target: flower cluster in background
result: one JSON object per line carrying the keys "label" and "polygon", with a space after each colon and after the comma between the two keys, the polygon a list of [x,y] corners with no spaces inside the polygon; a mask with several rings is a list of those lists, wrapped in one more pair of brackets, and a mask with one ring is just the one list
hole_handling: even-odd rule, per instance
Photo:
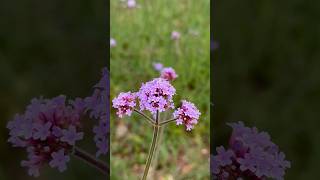
{"label": "flower cluster in background", "polygon": [[176,31],[172,31],[171,35],[171,39],[176,41],[179,40],[181,36],[180,32]]}
{"label": "flower cluster in background", "polygon": [[66,168],[66,164],[69,160],[68,154],[70,154],[75,143],[83,138],[83,134],[80,130],[81,124],[80,120],[84,113],[84,103],[79,103],[81,99],[77,99],[74,101],[70,101],[70,104],[66,104],[66,96],[59,96],[52,99],[43,99],[41,98],[32,100],[30,105],[28,105],[24,114],[17,114],[13,120],[8,123],[7,127],[10,131],[10,137],[8,141],[15,147],[21,147],[26,148],[29,160],[25,161],[22,161],[21,165],[29,168],[29,175],[35,176],[39,176],[39,169],[45,164],[49,163],[51,167],[57,167],[60,171],[64,171]]}
{"label": "flower cluster in background", "polygon": [[72,154],[77,141],[82,140],[84,135],[81,129],[83,125],[82,118],[88,113],[91,118],[98,120],[98,125],[93,128],[95,135],[94,140],[98,148],[97,155],[106,154],[108,150],[109,115],[109,81],[107,68],[103,69],[102,77],[98,84],[94,86],[94,92],[92,96],[84,98],[79,98],[67,101],[63,95],[50,99],[37,98],[32,100],[30,105],[27,106],[26,111],[22,114],[17,114],[14,119],[8,122],[7,127],[10,131],[8,141],[15,147],[25,148],[28,154],[28,160],[21,161],[21,165],[28,168],[29,175],[36,177],[40,175],[39,170],[48,163],[51,167],[56,168],[61,172],[66,170],[66,164],[70,159],[69,155]]}
{"label": "flower cluster in background", "polygon": [[162,78],[169,81],[175,80],[178,76],[175,71],[172,67],[164,67],[163,64],[159,63],[153,63],[153,67],[155,70],[160,72],[160,78]]}
{"label": "flower cluster in background", "polygon": [[111,38],[110,39],[110,46],[111,48],[116,47],[117,43],[115,39]]}
{"label": "flower cluster in background", "polygon": [[210,47],[211,51],[217,50],[219,47],[220,46],[218,41],[216,41],[212,40],[210,44]]}
{"label": "flower cluster in background", "polygon": [[159,63],[153,63],[153,68],[157,71],[161,71],[163,68],[163,64]]}
{"label": "flower cluster in background", "polygon": [[261,179],[270,178],[280,180],[282,180],[286,169],[290,167],[290,162],[287,161],[283,152],[280,152],[277,145],[272,142],[268,133],[264,132],[260,132],[255,128],[251,128],[245,127],[243,123],[239,122],[240,123],[232,123],[228,124],[233,128],[233,131],[230,140],[229,147],[227,150],[222,146],[217,148],[217,155],[212,156],[211,163],[211,168],[214,178],[219,180],[230,179],[236,179],[240,178],[247,179]]}
{"label": "flower cluster in background", "polygon": [[169,67],[170,68],[164,68],[161,70],[161,74],[160,77],[169,81],[171,81],[177,78],[178,76],[173,68]]}
{"label": "flower cluster in background", "polygon": [[100,156],[102,154],[107,154],[108,150],[108,144],[109,122],[109,92],[108,92],[110,88],[109,77],[109,73],[106,67],[102,71],[102,77],[99,82],[99,83],[94,86],[94,90],[93,95],[84,99],[86,110],[88,111],[91,118],[98,120],[98,125],[93,128],[93,131],[95,134],[94,140],[98,149],[96,156]]}
{"label": "flower cluster in background", "polygon": [[136,1],[134,0],[127,0],[127,7],[130,8],[135,8],[137,5]]}

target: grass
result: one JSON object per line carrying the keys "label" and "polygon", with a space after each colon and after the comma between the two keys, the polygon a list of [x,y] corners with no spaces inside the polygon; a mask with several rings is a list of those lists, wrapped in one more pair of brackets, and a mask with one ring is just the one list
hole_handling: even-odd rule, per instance
{"label": "grass", "polygon": [[[210,102],[209,98],[210,90],[209,78],[210,74],[210,31],[209,27],[210,21],[210,1],[206,0],[197,1],[189,0],[137,1],[139,8],[127,9],[124,3],[117,0],[111,0],[111,37],[117,40],[117,46],[111,49],[110,67],[111,71],[111,98],[115,97],[119,92],[128,91],[137,91],[142,83],[159,76],[159,73],[152,68],[152,62],[160,62],[175,69],[179,76],[173,83],[177,91],[174,101],[177,106],[181,99],[186,99],[195,103],[202,113],[200,122],[192,132],[186,132],[183,127],[177,127],[173,124],[168,125],[164,132],[163,140],[159,147],[158,161],[153,164],[151,171],[152,179],[173,179],[177,180],[188,179],[209,179],[209,136],[210,114],[209,110]],[[111,179],[139,179],[143,172],[144,165],[152,138],[152,128],[137,115],[128,118],[118,119],[115,115],[115,111],[111,111]],[[181,39],[177,42],[170,40],[170,33],[175,30],[181,32]]]}

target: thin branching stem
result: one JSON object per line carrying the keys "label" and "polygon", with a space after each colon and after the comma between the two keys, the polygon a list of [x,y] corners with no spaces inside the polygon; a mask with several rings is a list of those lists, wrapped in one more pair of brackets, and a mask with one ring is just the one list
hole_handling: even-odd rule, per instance
{"label": "thin branching stem", "polygon": [[155,122],[156,126],[154,126],[153,135],[152,141],[148,156],[146,163],[146,164],[142,180],[146,180],[147,178],[148,173],[152,160],[153,156],[157,146],[159,130],[160,130],[159,121],[159,113],[157,110],[156,116],[156,120]]}
{"label": "thin branching stem", "polygon": [[100,160],[96,158],[90,154],[80,148],[75,146],[73,149],[73,155],[79,159],[80,159],[88,164],[93,167],[99,170],[104,174],[109,174],[109,166],[107,164]]}
{"label": "thin branching stem", "polygon": [[147,118],[145,119],[149,121],[148,122],[152,124],[154,126],[155,125],[155,121],[150,117],[146,115],[142,112],[136,109],[134,109],[134,111],[141,115],[145,118]]}
{"label": "thin branching stem", "polygon": [[162,126],[163,125],[174,121],[178,119],[176,118],[168,120],[167,120],[160,123],[159,125]]}

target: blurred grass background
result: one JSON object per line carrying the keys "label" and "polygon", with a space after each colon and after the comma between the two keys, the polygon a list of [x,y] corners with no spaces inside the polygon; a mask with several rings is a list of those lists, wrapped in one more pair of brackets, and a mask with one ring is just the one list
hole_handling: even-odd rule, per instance
{"label": "blurred grass background", "polygon": [[[6,128],[6,124],[17,113],[23,113],[33,97],[42,97],[51,98],[63,94],[69,98],[84,97],[92,94],[92,86],[99,80],[102,67],[107,65],[106,55],[107,41],[106,31],[105,2],[100,0],[75,2],[63,0],[51,1],[25,1],[12,0],[8,1],[1,1],[0,6],[0,125],[0,180],[26,180],[35,178],[29,177],[25,168],[21,167],[20,162],[28,158],[25,149],[12,147],[7,141],[9,132]],[[55,169],[46,166],[40,170],[41,176],[37,179],[44,180],[68,179],[72,180],[106,179],[100,172],[72,157],[72,160],[67,164],[68,170],[62,173]],[[92,137],[92,129],[94,121],[85,121],[85,139],[78,145],[94,154],[96,149]]]}
{"label": "blurred grass background", "polygon": [[[210,86],[209,82],[210,70],[210,30],[209,26],[210,20],[210,0],[195,1],[191,0],[166,0],[156,1],[138,0],[136,9],[127,9],[125,1],[111,0],[111,21],[110,25],[111,35],[117,42],[117,46],[111,49],[110,65],[111,69],[111,99],[125,91],[138,91],[142,83],[149,81],[154,78],[159,77],[159,73],[153,69],[152,62],[161,62],[167,67],[173,67],[179,76],[173,83],[178,93],[173,99],[178,106],[181,99],[186,99],[195,103],[202,113],[199,123],[192,132],[186,132],[184,127],[171,124],[165,128],[163,140],[159,147],[158,161],[153,163],[150,179],[172,180],[195,179],[209,179],[209,131],[210,119],[209,102]],[[152,128],[141,117],[134,115],[129,118],[118,119],[114,110],[111,110],[111,179],[132,180],[141,178],[152,137]],[[172,41],[170,37],[172,31],[180,31],[181,39],[177,42]]]}
{"label": "blurred grass background", "polygon": [[293,165],[286,173],[285,179],[294,180],[319,179],[320,145],[319,141],[320,135],[319,107],[320,93],[320,50],[320,25],[319,21],[320,13],[320,1],[306,1],[302,0],[284,1],[243,1],[230,0],[226,1],[214,1],[213,19],[214,25],[214,37],[220,44],[220,48],[214,52],[213,61],[213,101],[215,105],[213,112],[212,134],[213,140],[211,145],[212,149],[219,145],[226,145],[231,132],[230,128],[226,126],[226,122],[243,120],[248,126],[256,126],[260,130],[267,131],[271,136],[273,140],[286,155]]}

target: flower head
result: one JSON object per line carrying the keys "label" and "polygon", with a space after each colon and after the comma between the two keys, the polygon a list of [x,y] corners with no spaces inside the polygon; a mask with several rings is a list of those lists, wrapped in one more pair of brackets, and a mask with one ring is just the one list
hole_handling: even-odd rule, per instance
{"label": "flower head", "polygon": [[73,139],[73,143],[69,144],[59,138],[63,135],[60,133],[71,127],[75,133],[80,129],[80,118],[84,115],[84,111],[77,109],[71,104],[66,104],[66,100],[65,96],[59,96],[52,99],[33,99],[30,104],[26,109],[25,113],[16,115],[14,119],[8,123],[7,127],[10,131],[10,136],[8,140],[15,147],[22,147],[27,149],[29,161],[21,161],[21,165],[29,168],[29,175],[35,176],[39,176],[39,169],[45,164],[51,162],[51,153],[61,150],[67,154],[71,152],[72,148],[76,141],[80,139],[80,138]]}
{"label": "flower head", "polygon": [[33,136],[34,140],[35,139],[45,140],[50,134],[50,128],[52,127],[52,123],[50,122],[48,122],[44,124],[38,123],[34,123],[33,126],[34,131]]}
{"label": "flower head", "polygon": [[109,78],[109,73],[106,67],[102,71],[102,77],[98,83],[94,86],[94,90],[93,94],[89,97],[85,98],[85,106],[86,112],[88,112],[90,117],[98,121],[97,125],[93,127],[93,132],[95,133],[94,140],[98,149],[95,156],[99,156],[103,154],[107,154],[108,150],[108,146],[106,146],[100,145],[103,143],[108,144],[109,130],[109,109],[110,105],[109,100],[109,91],[110,87]]}
{"label": "flower head", "polygon": [[81,132],[78,133],[76,130],[77,129],[73,126],[69,126],[68,130],[62,130],[62,134],[61,141],[66,142],[70,145],[75,145],[75,142],[82,139],[83,137],[83,133]]}
{"label": "flower head", "polygon": [[211,51],[214,50],[218,49],[219,47],[219,43],[216,41],[211,41],[210,43],[210,47]]}
{"label": "flower head", "polygon": [[178,76],[173,68],[169,67],[168,68],[164,68],[162,69],[160,77],[169,81],[171,81],[177,78]]}
{"label": "flower head", "polygon": [[181,107],[177,108],[178,109],[174,111],[173,116],[177,119],[176,122],[177,125],[182,125],[183,123],[186,127],[186,130],[189,131],[193,129],[195,124],[199,123],[198,122],[199,117],[201,113],[199,111],[195,106],[194,104],[183,99]]}
{"label": "flower head", "polygon": [[111,48],[116,47],[117,43],[115,39],[111,38],[110,39],[110,46]]}
{"label": "flower head", "polygon": [[233,128],[233,131],[230,140],[230,146],[227,151],[231,152],[227,157],[225,151],[221,151],[223,150],[217,148],[218,154],[212,157],[211,161],[213,166],[211,166],[212,170],[214,176],[221,180],[225,178],[225,172],[227,172],[230,177],[255,179],[260,180],[268,178],[282,180],[285,173],[285,169],[290,167],[290,162],[286,161],[284,153],[279,151],[278,147],[270,140],[270,136],[265,132],[260,132],[260,134],[256,128],[251,128],[245,127],[243,123],[239,122],[240,123],[232,123],[228,124]]}
{"label": "flower head", "polygon": [[161,71],[163,68],[163,64],[159,63],[153,63],[153,66],[156,71]]}
{"label": "flower head", "polygon": [[130,116],[132,112],[134,107],[136,106],[136,102],[135,101],[136,97],[135,93],[128,92],[124,93],[123,92],[119,94],[118,97],[117,97],[112,100],[113,106],[115,108],[118,110],[117,113],[117,114],[119,117],[123,117],[123,115],[127,115]]}
{"label": "flower head", "polygon": [[174,40],[179,40],[181,35],[180,32],[176,31],[173,31],[171,34],[171,39]]}
{"label": "flower head", "polygon": [[135,0],[127,0],[127,7],[130,8],[135,8],[136,6],[137,5]]}
{"label": "flower head", "polygon": [[27,167],[28,169],[28,174],[31,176],[38,177],[40,174],[39,170],[41,166],[41,164],[43,161],[43,157],[35,155],[31,153],[30,153],[28,157],[29,157],[29,160],[27,161],[23,160],[22,162],[21,160],[21,166],[23,167]]}
{"label": "flower head", "polygon": [[153,80],[143,84],[142,85],[140,89],[137,93],[137,97],[139,98],[140,105],[140,109],[143,110],[147,110],[154,114],[158,111],[161,112],[165,111],[169,108],[173,108],[174,106],[172,98],[176,91],[174,87],[167,81],[161,78],[157,78]]}
{"label": "flower head", "polygon": [[69,160],[70,162],[70,158],[67,154],[66,156],[63,149],[61,149],[57,152],[53,152],[51,155],[52,159],[49,163],[50,166],[54,168],[55,167],[57,167],[60,172],[64,172],[62,171],[66,170],[66,164]]}

